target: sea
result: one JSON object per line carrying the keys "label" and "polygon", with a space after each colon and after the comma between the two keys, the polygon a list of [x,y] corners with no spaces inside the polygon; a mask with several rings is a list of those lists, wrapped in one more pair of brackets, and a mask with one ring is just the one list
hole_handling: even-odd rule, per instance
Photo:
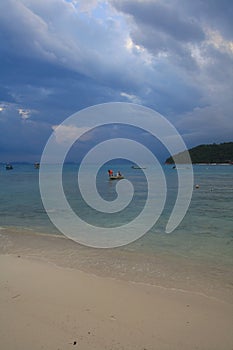
{"label": "sea", "polygon": [[[137,283],[146,283],[165,288],[179,289],[185,292],[199,293],[233,303],[233,169],[232,165],[193,165],[194,181],[191,203],[183,219],[176,229],[170,233],[166,233],[165,228],[176,199],[178,183],[178,171],[187,171],[186,165],[179,165],[175,168],[171,165],[162,165],[162,170],[166,179],[167,192],[165,205],[159,218],[152,228],[140,238],[135,241],[124,246],[107,249],[101,249],[89,247],[70,240],[59,231],[50,220],[42,202],[39,185],[39,170],[34,168],[33,164],[14,164],[13,170],[5,170],[4,166],[0,165],[0,254],[9,254],[45,260],[62,267],[73,268],[103,276],[131,281]],[[62,177],[65,196],[74,212],[84,220],[95,226],[109,228],[117,227],[130,221],[139,214],[146,202],[148,194],[147,180],[142,169],[134,169],[129,162],[123,162],[119,161],[115,163],[106,163],[99,171],[96,180],[96,186],[100,196],[104,199],[110,201],[115,199],[117,195],[116,189],[117,181],[109,181],[107,170],[111,167],[115,171],[120,170],[126,179],[131,182],[134,188],[134,194],[131,202],[128,207],[118,213],[111,214],[99,213],[87,205],[82,197],[78,187],[78,177],[79,165],[74,163],[64,164]],[[144,165],[149,169],[151,165]],[[56,211],[56,203],[53,209]],[[90,166],[90,175],[92,170]]]}

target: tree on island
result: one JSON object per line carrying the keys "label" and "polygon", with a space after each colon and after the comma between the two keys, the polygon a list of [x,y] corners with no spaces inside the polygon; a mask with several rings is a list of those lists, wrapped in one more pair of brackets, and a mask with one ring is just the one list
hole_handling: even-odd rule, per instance
{"label": "tree on island", "polygon": [[[209,164],[214,163],[224,163],[233,164],[233,142],[227,142],[219,144],[214,143],[212,144],[203,144],[192,148],[188,151],[190,155],[193,164],[201,163],[205,163]],[[185,159],[184,155],[185,155],[187,151],[182,152],[170,157],[166,159],[165,164],[174,164],[174,157],[176,163],[184,163],[183,159]]]}

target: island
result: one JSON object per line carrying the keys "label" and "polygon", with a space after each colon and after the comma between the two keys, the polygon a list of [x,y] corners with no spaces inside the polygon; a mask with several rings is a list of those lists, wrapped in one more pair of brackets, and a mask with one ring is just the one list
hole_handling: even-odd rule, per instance
{"label": "island", "polygon": [[[233,165],[233,142],[226,142],[218,144],[215,143],[211,144],[202,144],[188,150],[191,158],[192,164],[229,164]],[[184,156],[187,151],[185,151],[174,155],[166,159],[165,164],[174,164],[174,158],[176,163],[180,164],[184,162],[185,157]]]}

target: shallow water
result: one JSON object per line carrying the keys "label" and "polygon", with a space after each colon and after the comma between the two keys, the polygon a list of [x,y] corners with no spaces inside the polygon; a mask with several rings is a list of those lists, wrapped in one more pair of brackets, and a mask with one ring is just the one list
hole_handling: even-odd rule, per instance
{"label": "shallow water", "polygon": [[[12,171],[0,170],[0,225],[2,229],[0,233],[0,252],[22,254],[43,258],[64,266],[78,268],[100,274],[143,282],[160,284],[161,286],[195,290],[212,295],[217,295],[216,290],[226,293],[229,299],[232,292],[233,244],[233,166],[194,166],[194,183],[200,185],[199,189],[194,189],[191,204],[185,217],[179,226],[172,234],[165,234],[165,227],[177,194],[177,172],[170,166],[163,166],[168,188],[166,205],[160,218],[153,228],[142,238],[124,247],[108,250],[88,248],[63,238],[58,239],[60,233],[50,221],[43,207],[40,195],[38,181],[38,170],[34,169],[32,165],[16,165]],[[115,166],[134,184],[135,192],[134,198],[126,211],[116,214],[106,215],[97,213],[88,207],[82,200],[77,187],[77,165],[71,164],[65,165],[63,176],[65,194],[74,211],[94,225],[109,227],[114,227],[130,220],[138,214],[145,203],[147,196],[147,183],[142,171],[133,169],[126,163]],[[116,197],[115,184],[109,184],[106,169],[102,168],[97,179],[97,188],[103,199],[112,200]]]}

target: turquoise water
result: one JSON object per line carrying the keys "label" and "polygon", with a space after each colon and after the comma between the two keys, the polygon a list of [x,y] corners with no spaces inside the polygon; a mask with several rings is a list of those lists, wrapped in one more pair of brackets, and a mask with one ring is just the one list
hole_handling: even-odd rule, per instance
{"label": "turquoise water", "polygon": [[[151,253],[158,251],[172,252],[184,256],[207,260],[216,259],[223,262],[232,263],[233,241],[233,166],[218,166],[196,165],[193,167],[194,173],[194,183],[200,185],[199,189],[194,189],[191,204],[186,215],[178,228],[170,234],[165,234],[165,227],[175,201],[177,193],[177,172],[170,166],[164,166],[163,170],[166,176],[168,191],[164,211],[156,224],[145,236],[125,249]],[[18,228],[51,234],[60,234],[50,221],[45,211],[41,200],[38,182],[39,178],[39,171],[34,169],[32,165],[15,165],[13,171],[6,171],[3,167],[0,172],[0,227]],[[135,192],[134,197],[127,209],[115,214],[99,213],[87,206],[82,199],[77,187],[77,176],[78,166],[74,164],[65,164],[63,174],[63,183],[66,196],[73,210],[81,217],[93,225],[108,227],[114,227],[129,221],[139,214],[145,203],[147,196],[147,182],[142,170],[132,169],[130,164],[111,164],[116,171],[120,169],[127,179],[133,183]],[[100,170],[97,180],[97,187],[100,194],[106,200],[116,199],[115,182],[109,182],[107,174],[108,163]]]}
{"label": "turquoise water", "polygon": [[[80,269],[97,274],[140,282],[159,285],[163,287],[190,290],[221,298],[232,302],[233,232],[233,166],[194,166],[194,184],[199,184],[199,189],[194,188],[190,206],[183,220],[177,228],[170,234],[165,233],[165,228],[177,195],[177,171],[170,166],[162,166],[167,182],[167,199],[161,216],[155,225],[143,237],[132,243],[119,248],[109,249],[97,249],[85,247],[67,239],[54,227],[43,207],[39,189],[39,171],[34,169],[33,165],[15,165],[13,171],[6,171],[2,166],[0,173],[0,253],[8,253],[45,259],[58,265]],[[145,203],[147,196],[147,182],[142,170],[135,170],[131,168],[131,164],[117,164],[112,163],[111,167],[116,171],[120,170],[134,186],[135,193],[132,201],[126,210],[113,214],[100,213],[88,207],[82,199],[78,190],[77,179],[78,166],[74,164],[65,164],[63,172],[63,185],[67,200],[74,211],[83,219],[94,225],[105,227],[116,227],[129,221],[139,214]],[[103,198],[110,201],[116,198],[115,182],[111,183],[108,179],[107,170],[110,164],[106,164],[99,172],[97,179],[97,189]],[[179,165],[181,171],[187,171],[187,167]],[[56,212],[56,200],[52,210]]]}

